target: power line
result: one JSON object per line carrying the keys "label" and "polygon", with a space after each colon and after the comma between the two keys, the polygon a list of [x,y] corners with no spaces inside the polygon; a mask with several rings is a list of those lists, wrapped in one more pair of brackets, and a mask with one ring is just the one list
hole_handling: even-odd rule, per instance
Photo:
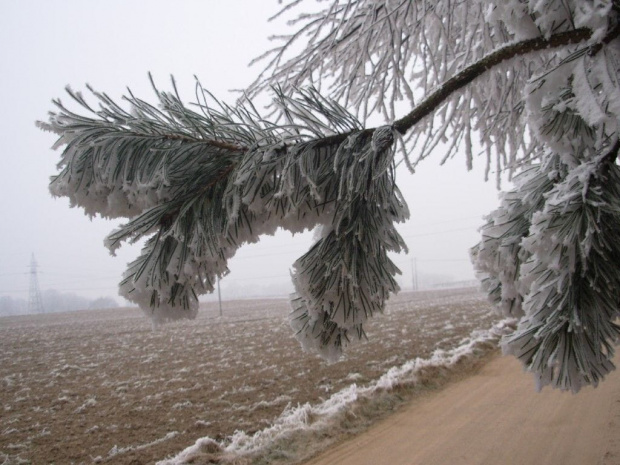
{"label": "power line", "polygon": [[455,218],[447,219],[445,220],[428,223],[417,224],[415,225],[423,227],[427,226],[431,226],[450,223],[458,221],[479,220],[479,221],[484,219],[483,218],[481,214],[480,216],[476,215],[478,216],[474,216]]}
{"label": "power line", "polygon": [[[472,227],[467,227],[465,228],[459,228],[437,231],[426,233],[408,235],[403,237],[404,239],[411,238],[433,236],[439,234],[444,234],[456,232],[468,231],[472,231]],[[292,251],[276,253],[261,254],[237,257],[234,257],[234,260],[245,260],[259,258],[263,258],[275,256],[291,255],[296,251],[290,250]],[[273,248],[267,248],[262,250],[268,250]],[[279,249],[279,247],[275,247],[272,249]]]}
{"label": "power line", "polygon": [[443,234],[455,232],[469,231],[473,231],[472,230],[473,227],[468,227],[464,228],[460,228],[438,231],[436,231],[427,233],[415,234],[411,235],[403,236],[404,239],[410,238],[421,237],[433,236],[439,234]]}
{"label": "power line", "polygon": [[[422,258],[416,257],[417,261],[426,262],[470,262],[470,259],[466,258],[440,258],[436,259],[426,258]],[[399,263],[406,263],[404,262],[409,259],[405,258],[399,259],[398,258],[392,261]]]}

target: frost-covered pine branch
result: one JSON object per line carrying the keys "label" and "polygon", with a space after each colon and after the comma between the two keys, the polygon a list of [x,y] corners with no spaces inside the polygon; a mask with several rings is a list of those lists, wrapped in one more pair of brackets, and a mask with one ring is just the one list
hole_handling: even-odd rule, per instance
{"label": "frost-covered pine branch", "polygon": [[[528,204],[531,212],[539,202],[537,211],[531,215],[523,215],[522,221],[529,219],[528,233],[518,235],[498,235],[491,247],[498,256],[499,267],[485,270],[501,282],[501,302],[510,313],[521,317],[517,330],[503,341],[504,351],[517,356],[535,375],[539,389],[547,384],[577,392],[583,385],[596,385],[613,367],[614,345],[620,335],[620,327],[616,322],[619,315],[617,291],[620,281],[617,264],[620,257],[620,244],[616,235],[620,227],[620,169],[605,153],[587,161],[559,176],[555,183],[540,179],[538,173],[529,176],[517,186],[525,191],[527,182],[536,183],[537,198],[516,203],[518,208]],[[506,222],[496,213],[493,222],[484,229],[485,234],[507,232]],[[477,256],[483,265],[494,261],[481,256],[486,245],[484,240]],[[513,196],[505,196],[503,209],[510,209]],[[611,152],[615,158],[620,147],[618,142]]]}
{"label": "frost-covered pine branch", "polygon": [[500,207],[488,216],[488,222],[482,227],[482,240],[471,252],[480,277],[483,290],[489,295],[489,299],[507,317],[521,318],[523,316],[522,297],[518,288],[518,280],[521,263],[526,260],[525,252],[521,247],[522,239],[527,236],[530,229],[533,216],[544,207],[546,195],[560,178],[561,165],[557,156],[548,158],[545,163],[527,167],[514,179],[515,189],[503,194]]}
{"label": "frost-covered pine branch", "polygon": [[[251,87],[250,92],[258,92],[276,82],[287,90],[310,84],[315,85],[325,94],[351,108],[365,121],[368,116],[380,114],[390,123],[398,117],[398,109],[418,106],[432,94],[444,90],[446,82],[507,46],[519,47],[531,39],[544,41],[552,36],[559,37],[564,33],[573,37],[566,45],[584,41],[598,24],[578,24],[571,16],[581,2],[570,1],[570,8],[561,1],[525,2],[508,2],[502,0],[335,0],[331,2],[291,0],[286,2],[281,14],[288,14],[304,5],[317,3],[316,12],[301,12],[291,23],[295,29],[291,34],[273,36],[276,46],[257,60],[267,66]],[[488,172],[495,167],[498,178],[502,169],[514,170],[524,161],[538,154],[537,140],[526,136],[530,129],[524,116],[523,89],[536,71],[553,69],[559,63],[555,45],[548,44],[533,49],[540,53],[515,52],[506,54],[502,60],[488,65],[491,72],[477,72],[477,85],[453,89],[429,118],[421,119],[408,133],[411,168],[441,145],[445,158],[465,152],[469,168],[474,156],[472,143],[477,141],[486,159]],[[298,42],[304,42],[303,52],[299,51]]]}
{"label": "frost-covered pine branch", "polygon": [[[93,92],[100,106],[94,110],[79,93],[68,93],[90,116],[78,115],[56,100],[58,110],[40,127],[57,133],[65,147],[60,165],[61,171],[51,182],[52,194],[69,197],[72,204],[83,208],[88,214],[131,219],[107,237],[106,244],[113,253],[122,242],[148,238],[139,258],[130,264],[121,283],[121,295],[141,306],[156,322],[196,316],[199,295],[212,291],[216,278],[228,273],[227,262],[243,244],[257,242],[262,234],[273,234],[278,226],[296,233],[322,225],[325,236],[296,264],[293,277],[303,315],[295,315],[298,337],[303,341],[316,337],[326,342],[317,346],[337,358],[352,332],[362,337],[364,320],[382,310],[389,294],[399,289],[393,277],[399,271],[387,256],[387,251],[400,251],[405,245],[392,224],[408,218],[408,211],[394,180],[394,127],[363,130],[356,119],[335,103],[326,100],[313,90],[299,91],[294,99],[276,91],[276,103],[281,109],[286,124],[275,125],[262,120],[250,103],[232,108],[215,100],[198,86],[202,100],[196,111],[185,107],[176,93],[166,93],[154,88],[160,104],[157,108],[130,94],[126,99],[131,109],[127,111],[104,94]],[[334,324],[339,335],[337,343],[331,339]]]}
{"label": "frost-covered pine branch", "polygon": [[[395,144],[401,140],[410,168],[441,147],[444,158],[464,152],[469,167],[479,146],[489,170],[516,172],[515,189],[505,194],[498,210],[490,215],[473,255],[487,292],[502,311],[519,319],[518,330],[504,341],[505,350],[519,357],[540,383],[575,391],[585,384],[595,384],[612,368],[613,346],[618,343],[618,305],[613,293],[620,271],[617,258],[618,175],[616,163],[620,109],[620,3],[615,0],[431,0],[333,0],[315,12],[302,14],[292,22],[295,32],[277,38],[281,43],[262,57],[267,68],[248,92],[249,97],[272,88],[275,112],[264,119],[246,97],[235,106],[224,105],[197,84],[198,102],[191,108],[182,103],[174,85],[172,93],[155,89],[157,106],[129,94],[122,105],[91,89],[98,104],[93,108],[81,94],[68,90],[80,109],[78,114],[56,100],[57,110],[42,127],[58,134],[63,153],[51,190],[92,215],[128,218],[128,222],[108,236],[106,243],[112,252],[123,242],[147,238],[141,256],[127,268],[120,291],[158,321],[195,316],[199,295],[213,290],[214,281],[228,272],[227,261],[241,246],[281,227],[294,232],[319,227],[319,241],[292,266],[296,292],[291,321],[302,344],[336,360],[351,338],[363,338],[366,320],[383,309],[389,294],[398,290],[394,277],[398,270],[386,254],[406,248],[394,225],[409,216],[395,179]],[[365,128],[369,116],[379,113],[387,120],[382,127]],[[307,2],[291,0],[283,8],[282,15]]]}
{"label": "frost-covered pine branch", "polygon": [[[515,188],[504,195],[500,208],[491,214],[482,230],[482,241],[473,251],[474,263],[491,300],[505,313],[518,318],[518,329],[501,343],[505,352],[517,356],[534,375],[539,389],[546,385],[576,392],[586,385],[596,385],[613,367],[614,347],[620,340],[620,328],[616,322],[620,314],[616,289],[620,270],[617,259],[620,197],[617,158],[619,147],[618,126],[620,111],[618,20],[619,6],[614,2],[568,2],[563,11],[553,2],[546,2],[545,9],[532,10],[535,23],[550,28],[558,24],[584,26],[593,31],[585,46],[558,49],[556,64],[550,69],[537,70],[524,88],[526,119],[541,149],[538,163],[524,169],[515,180]],[[522,27],[517,21],[512,27]]]}

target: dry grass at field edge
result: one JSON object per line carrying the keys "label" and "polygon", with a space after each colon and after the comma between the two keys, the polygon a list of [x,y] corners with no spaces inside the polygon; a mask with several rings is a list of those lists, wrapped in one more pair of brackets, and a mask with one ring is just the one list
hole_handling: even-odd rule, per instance
{"label": "dry grass at field edge", "polygon": [[294,432],[274,442],[270,447],[255,454],[241,456],[236,454],[226,455],[214,444],[207,448],[188,463],[195,465],[297,465],[308,461],[322,453],[327,449],[338,445],[366,431],[371,427],[405,408],[413,402],[423,402],[426,397],[434,395],[455,383],[476,375],[490,361],[500,356],[500,352],[495,344],[487,343],[480,345],[473,356],[461,357],[453,366],[430,366],[418,370],[415,383],[400,384],[392,389],[379,391],[375,396],[361,398],[352,405],[330,419],[329,424],[319,429],[310,429]]}

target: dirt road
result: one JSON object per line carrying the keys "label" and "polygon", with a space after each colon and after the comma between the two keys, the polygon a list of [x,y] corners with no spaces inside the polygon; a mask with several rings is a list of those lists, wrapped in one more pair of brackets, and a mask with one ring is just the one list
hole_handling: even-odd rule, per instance
{"label": "dirt road", "polygon": [[498,356],[482,368],[478,374],[453,384],[440,392],[433,393],[416,400],[400,412],[378,424],[362,435],[341,444],[310,461],[305,465],[380,465],[384,464],[395,465],[532,465],[620,465],[620,371],[613,372],[597,389],[588,388],[576,395],[546,389],[541,393],[535,393],[531,376],[523,373],[519,363],[511,357]]}

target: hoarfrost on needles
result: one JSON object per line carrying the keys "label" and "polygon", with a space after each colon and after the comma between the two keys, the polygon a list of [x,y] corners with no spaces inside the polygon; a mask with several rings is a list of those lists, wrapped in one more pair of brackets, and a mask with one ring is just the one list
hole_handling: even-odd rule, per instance
{"label": "hoarfrost on needles", "polygon": [[[49,187],[54,195],[65,196],[89,215],[128,218],[128,222],[107,236],[106,243],[112,253],[122,242],[148,238],[140,256],[127,267],[120,293],[137,303],[156,321],[196,316],[199,295],[213,291],[216,280],[228,273],[227,262],[239,248],[281,228],[296,232],[321,227],[321,237],[292,267],[295,290],[291,323],[302,345],[336,361],[350,341],[364,338],[367,320],[383,310],[388,295],[399,290],[394,277],[399,271],[387,254],[406,249],[394,225],[407,219],[409,212],[395,182],[396,157],[402,157],[411,170],[441,145],[445,159],[462,153],[471,168],[477,140],[489,173],[515,175],[515,188],[504,194],[499,208],[488,217],[472,256],[486,292],[502,313],[521,319],[517,330],[503,342],[505,350],[516,355],[542,384],[575,391],[587,384],[596,385],[611,369],[620,329],[614,322],[619,315],[616,296],[618,270],[618,170],[620,99],[620,6],[613,0],[510,0],[432,1],[334,0],[313,15],[302,14],[291,24],[298,30],[276,37],[276,46],[262,57],[266,68],[235,108],[218,101],[197,82],[197,106],[184,106],[173,80],[171,93],[155,88],[157,107],[129,94],[126,108],[88,87],[100,105],[93,110],[82,94],[66,89],[87,116],[80,116],[56,100],[57,109],[41,127],[59,134],[58,147],[63,147],[59,168]],[[273,121],[266,121],[248,99],[270,88],[274,96]],[[372,130],[363,126],[372,113],[384,116],[388,123]],[[413,111],[397,120],[397,101],[407,101]],[[322,84],[329,75],[328,97],[307,85]],[[281,12],[288,14],[304,2],[290,0]],[[305,39],[305,48],[290,47]]]}

